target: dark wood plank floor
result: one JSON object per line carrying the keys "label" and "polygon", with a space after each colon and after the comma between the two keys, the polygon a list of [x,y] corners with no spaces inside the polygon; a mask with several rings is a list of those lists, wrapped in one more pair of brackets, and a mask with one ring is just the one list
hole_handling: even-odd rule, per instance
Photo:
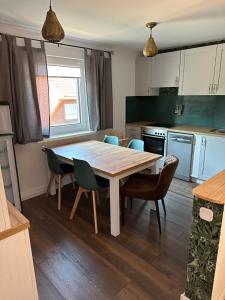
{"label": "dark wood plank floor", "polygon": [[63,191],[62,212],[57,212],[56,197],[41,196],[23,202],[24,213],[31,222],[30,234],[39,294],[40,299],[45,300],[68,299],[149,299],[160,300],[179,299],[180,295],[184,289],[187,256],[192,210],[191,184],[174,180],[171,189],[165,200],[168,215],[165,219],[161,205],[160,209],[162,228],[162,236],[159,235],[155,212],[150,211],[150,204],[140,200],[134,200],[133,209],[127,209],[126,216],[126,225],[121,228],[121,235],[117,238],[110,236],[109,215],[109,200],[105,200],[104,195],[101,195],[101,204],[97,208],[99,227],[99,234],[95,236],[94,232],[91,201],[82,197],[75,219],[71,222],[68,218],[74,197],[74,192],[71,187],[65,187]]}

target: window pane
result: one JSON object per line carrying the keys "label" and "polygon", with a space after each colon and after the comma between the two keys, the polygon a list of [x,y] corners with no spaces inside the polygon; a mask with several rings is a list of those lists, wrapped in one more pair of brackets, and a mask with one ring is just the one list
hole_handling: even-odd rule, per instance
{"label": "window pane", "polygon": [[48,67],[49,77],[49,87],[50,109],[50,124],[56,126],[56,125],[75,124],[79,124],[81,121],[80,113],[79,84],[80,69],[71,67],[51,66]]}

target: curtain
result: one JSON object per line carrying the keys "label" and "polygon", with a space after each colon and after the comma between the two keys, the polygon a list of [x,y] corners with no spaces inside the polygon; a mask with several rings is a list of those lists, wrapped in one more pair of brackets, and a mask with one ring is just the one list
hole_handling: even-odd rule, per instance
{"label": "curtain", "polygon": [[49,107],[48,86],[47,67],[45,51],[43,42],[42,41],[39,48],[33,47],[30,39],[24,39],[24,46],[18,46],[17,44],[16,37],[1,34],[0,51],[0,101],[9,102],[11,112],[12,124],[15,135],[14,142],[25,144],[26,143],[39,141],[43,139],[43,136],[49,136]]}
{"label": "curtain", "polygon": [[112,128],[113,126],[113,108],[112,85],[112,81],[111,58],[111,53],[107,54],[109,56],[105,56],[105,51],[96,50],[92,50],[89,54],[89,51],[85,48],[85,73],[86,81],[87,95],[89,115],[90,128],[93,130]]}

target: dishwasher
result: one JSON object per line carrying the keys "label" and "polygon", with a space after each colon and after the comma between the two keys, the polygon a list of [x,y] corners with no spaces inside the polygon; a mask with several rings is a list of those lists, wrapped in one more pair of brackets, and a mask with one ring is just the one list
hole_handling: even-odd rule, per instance
{"label": "dishwasher", "polygon": [[179,159],[179,163],[174,176],[175,177],[183,180],[190,181],[191,169],[192,156],[192,152],[194,137],[193,135],[189,134],[182,133],[168,132],[168,137],[167,154],[171,154],[177,156]]}

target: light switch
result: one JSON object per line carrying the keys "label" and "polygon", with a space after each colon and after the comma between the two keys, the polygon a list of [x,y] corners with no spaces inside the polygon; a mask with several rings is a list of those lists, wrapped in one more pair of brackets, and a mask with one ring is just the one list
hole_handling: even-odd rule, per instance
{"label": "light switch", "polygon": [[203,207],[201,207],[199,213],[200,218],[206,221],[211,222],[212,222],[213,218],[213,211],[210,209]]}

